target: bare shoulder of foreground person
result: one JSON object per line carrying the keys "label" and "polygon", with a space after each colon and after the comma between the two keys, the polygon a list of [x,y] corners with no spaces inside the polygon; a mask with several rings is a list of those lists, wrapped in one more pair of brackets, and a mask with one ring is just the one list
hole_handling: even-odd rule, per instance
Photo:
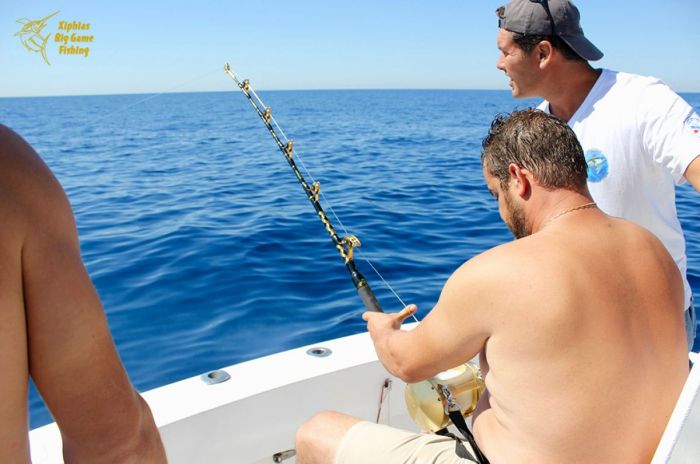
{"label": "bare shoulder of foreground person", "polygon": [[56,421],[62,436],[65,462],[114,463],[150,463],[165,462],[165,453],[150,410],[131,384],[116,351],[99,298],[83,265],[72,211],[61,186],[37,154],[23,139],[6,127],[0,125],[0,215],[3,223],[0,229],[0,372],[0,449],[5,463],[24,463],[29,461],[27,420],[27,399],[28,379],[32,378]]}

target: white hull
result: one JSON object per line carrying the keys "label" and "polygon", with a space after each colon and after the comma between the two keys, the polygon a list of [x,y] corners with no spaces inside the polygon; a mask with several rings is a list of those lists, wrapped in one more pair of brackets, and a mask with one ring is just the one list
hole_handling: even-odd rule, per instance
{"label": "white hull", "polygon": [[[211,463],[243,464],[273,463],[273,454],[293,449],[296,428],[315,413],[324,410],[336,410],[374,421],[377,415],[382,387],[388,378],[392,382],[383,403],[380,422],[414,430],[418,429],[407,414],[404,401],[404,383],[387,373],[378,361],[368,334],[364,333],[291,350],[225,368],[231,379],[220,384],[208,385],[198,376],[146,392],[143,396],[151,407],[167,451],[169,462],[174,464]],[[57,427],[51,424],[30,432],[31,451],[34,464],[61,463],[61,442]],[[333,352],[324,358],[307,354],[308,349],[323,346]],[[295,459],[287,459],[284,463],[294,463]]]}
{"label": "white hull", "polygon": [[[308,418],[321,410],[336,410],[372,421],[376,420],[383,386],[388,378],[390,383],[381,408],[380,422],[411,430],[418,430],[407,413],[404,400],[404,383],[386,372],[378,361],[368,334],[364,333],[283,352],[224,368],[231,378],[219,384],[208,385],[199,377],[194,377],[146,392],[142,395],[150,405],[161,434],[171,464],[205,463],[250,464],[274,463],[274,454],[293,449],[296,429]],[[690,464],[700,462],[700,371],[697,366],[691,373],[652,463]],[[29,432],[33,464],[62,464],[60,435],[54,423]],[[306,351],[319,347],[330,349],[332,353],[324,357],[311,356]],[[295,463],[295,458],[288,458],[282,463]],[[691,353],[691,358],[698,363],[697,353]]]}

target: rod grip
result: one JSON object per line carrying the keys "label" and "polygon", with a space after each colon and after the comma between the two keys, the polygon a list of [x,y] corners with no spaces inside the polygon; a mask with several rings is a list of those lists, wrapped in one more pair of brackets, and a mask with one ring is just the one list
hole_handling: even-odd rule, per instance
{"label": "rod grip", "polygon": [[364,304],[367,311],[376,312],[384,312],[376,297],[371,289],[367,283],[357,289],[358,293]]}

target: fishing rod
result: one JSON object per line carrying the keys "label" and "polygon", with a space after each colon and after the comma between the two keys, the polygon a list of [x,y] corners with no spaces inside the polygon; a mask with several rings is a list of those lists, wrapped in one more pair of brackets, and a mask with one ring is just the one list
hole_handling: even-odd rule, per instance
{"label": "fishing rod", "polygon": [[248,79],[241,81],[227,62],[224,67],[224,71],[232,78],[246,97],[263,122],[300,183],[310,201],[344,262],[346,267],[350,273],[353,283],[360,297],[368,311],[384,312],[365,278],[358,269],[353,259],[354,248],[360,247],[361,243],[355,235],[348,235],[344,237],[339,236],[319,202],[320,182],[315,182],[309,185],[299,170],[293,157],[294,153],[294,144],[292,140],[282,141],[272,123],[283,133],[272,116],[271,108],[264,105],[251,86]]}
{"label": "fishing rod", "polygon": [[[421,382],[407,385],[406,394],[407,407],[412,418],[423,429],[438,433],[447,432],[447,426],[451,421],[464,436],[475,451],[477,463],[488,464],[488,459],[482,454],[463,418],[473,413],[484,388],[484,382],[478,367],[470,363],[465,363]],[[227,62],[224,67],[225,72],[235,81],[263,122],[296,176],[343,259],[355,286],[365,306],[368,311],[384,312],[366,280],[358,270],[353,260],[353,249],[362,245],[355,235],[339,237],[319,202],[320,186],[319,181],[309,185],[300,172],[293,158],[294,149],[292,140],[288,140],[272,115],[270,108],[265,106],[252,88],[248,79],[241,81]],[[273,125],[273,123],[286,139],[283,143]]]}

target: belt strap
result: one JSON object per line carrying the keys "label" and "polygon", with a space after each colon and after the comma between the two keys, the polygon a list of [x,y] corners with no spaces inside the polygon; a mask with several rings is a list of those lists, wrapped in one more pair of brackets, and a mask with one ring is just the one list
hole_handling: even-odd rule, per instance
{"label": "belt strap", "polygon": [[469,443],[471,445],[472,449],[476,455],[476,461],[480,464],[490,464],[489,461],[480,449],[466,423],[460,411],[450,411],[449,416],[452,421],[459,431]]}

